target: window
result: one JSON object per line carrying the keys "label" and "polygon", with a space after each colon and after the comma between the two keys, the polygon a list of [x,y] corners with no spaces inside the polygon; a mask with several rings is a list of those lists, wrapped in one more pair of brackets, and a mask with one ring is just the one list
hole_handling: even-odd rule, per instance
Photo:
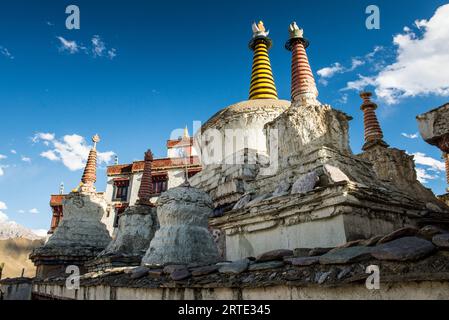
{"label": "window", "polygon": [[116,186],[115,200],[125,201],[127,200],[128,186]]}
{"label": "window", "polygon": [[114,182],[114,200],[122,201],[123,202],[127,201],[128,192],[129,184],[129,179],[115,179]]}
{"label": "window", "polygon": [[167,191],[168,185],[168,179],[167,175],[162,175],[160,176],[153,176],[152,179],[152,188],[153,194],[159,194],[163,192]]}

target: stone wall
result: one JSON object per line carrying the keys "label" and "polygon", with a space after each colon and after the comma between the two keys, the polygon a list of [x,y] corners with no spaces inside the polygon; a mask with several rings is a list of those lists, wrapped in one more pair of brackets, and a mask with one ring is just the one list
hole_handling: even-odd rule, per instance
{"label": "stone wall", "polygon": [[35,296],[45,298],[91,300],[449,300],[449,281],[414,281],[413,282],[389,284],[382,286],[380,290],[369,290],[362,284],[354,284],[341,287],[323,287],[319,286],[305,287],[299,287],[284,285],[255,288],[136,288],[100,286],[83,287],[78,290],[67,290],[63,285],[35,285],[33,289]]}
{"label": "stone wall", "polygon": [[18,278],[14,279],[7,279],[0,281],[0,300],[31,300],[32,284],[32,279],[26,278]]}

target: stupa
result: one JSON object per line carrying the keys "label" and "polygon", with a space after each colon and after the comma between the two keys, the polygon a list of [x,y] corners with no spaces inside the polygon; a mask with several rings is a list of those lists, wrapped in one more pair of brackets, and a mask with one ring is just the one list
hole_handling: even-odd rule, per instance
{"label": "stupa", "polygon": [[67,266],[72,265],[78,266],[81,272],[85,272],[85,263],[97,255],[104,250],[111,240],[108,230],[101,220],[107,208],[107,204],[102,194],[96,192],[95,184],[96,180],[97,152],[96,146],[100,139],[96,134],[92,139],[94,144],[89,154],[81,181],[80,186],[65,197],[63,201],[64,216],[58,227],[45,245],[36,249],[31,253],[30,258],[37,267],[36,277],[46,277],[51,275],[60,273],[64,274]]}
{"label": "stupa", "polygon": [[151,203],[150,199],[153,194],[152,185],[152,171],[153,153],[149,149],[144,156],[144,169],[138,193],[139,198],[136,204],[127,208],[119,218],[118,229],[116,234],[105,250],[100,253],[97,257],[85,264],[90,272],[117,267],[140,265],[143,256],[148,248],[153,237],[156,231],[159,227],[155,206]]}
{"label": "stupa", "polygon": [[[192,184],[210,193],[214,201],[215,217],[209,220],[213,232],[221,234],[220,246],[226,260],[234,260],[281,248],[288,249],[301,248],[334,247],[356,239],[368,239],[374,236],[391,232],[402,227],[419,225],[428,215],[449,213],[449,208],[416,180],[413,159],[402,151],[388,148],[383,139],[369,94],[362,94],[364,101],[361,109],[365,111],[366,136],[367,140],[362,155],[354,155],[349,145],[349,122],[353,117],[318,101],[318,92],[306,52],[309,42],[304,36],[304,31],[293,22],[289,28],[289,39],[284,47],[292,53],[291,107],[278,109],[278,113],[260,122],[266,142],[263,161],[253,161],[261,154],[260,149],[251,154],[249,149],[244,149],[243,159],[251,164],[246,168],[240,164],[211,166],[205,166],[202,172],[191,180]],[[217,114],[203,126],[202,133],[210,128],[229,128],[229,122],[226,111]],[[254,105],[251,100],[247,104],[253,106],[251,114],[262,113],[266,104],[272,102],[261,97]],[[233,128],[245,130],[246,114],[233,114]],[[267,37],[256,34],[252,42],[264,41],[269,44]],[[226,155],[239,159],[239,151]],[[387,167],[389,175],[381,169]]]}

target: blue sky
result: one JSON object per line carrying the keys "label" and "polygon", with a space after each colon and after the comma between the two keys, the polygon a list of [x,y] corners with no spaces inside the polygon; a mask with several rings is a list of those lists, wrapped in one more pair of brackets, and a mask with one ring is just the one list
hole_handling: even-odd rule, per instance
{"label": "blue sky", "polygon": [[[173,129],[182,128],[196,120],[205,121],[219,109],[247,98],[248,94],[252,55],[247,46],[251,35],[251,22],[263,19],[274,42],[270,55],[280,99],[289,99],[290,85],[290,56],[283,46],[288,36],[288,23],[296,21],[310,41],[308,56],[318,84],[321,102],[330,104],[355,117],[351,124],[351,147],[358,154],[363,143],[363,125],[358,90],[362,88],[377,91],[378,115],[387,141],[390,145],[418,155],[417,160],[421,176],[436,193],[443,194],[445,186],[439,150],[425,143],[417,133],[416,115],[447,102],[449,79],[440,76],[449,72],[448,50],[439,43],[449,43],[449,32],[438,32],[449,19],[446,1],[364,1],[360,0],[324,1],[135,1],[17,1],[1,1],[0,9],[0,212],[17,222],[33,229],[48,229],[51,215],[48,203],[50,194],[57,193],[61,180],[66,184],[66,191],[76,186],[81,176],[82,157],[92,135],[98,132],[103,137],[98,147],[106,161],[115,153],[123,164],[141,158],[145,150],[150,147],[159,158],[165,156],[165,143]],[[71,4],[79,5],[81,13],[81,30],[67,30],[65,8]],[[365,9],[370,3],[380,7],[381,30],[367,30]],[[97,189],[104,190],[106,163],[102,163],[98,175]],[[424,78],[416,69],[421,63],[428,68]]]}

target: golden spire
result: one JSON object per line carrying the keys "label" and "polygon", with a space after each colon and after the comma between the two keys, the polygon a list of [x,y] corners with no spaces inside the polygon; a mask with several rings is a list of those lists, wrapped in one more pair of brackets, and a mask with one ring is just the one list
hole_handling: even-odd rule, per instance
{"label": "golden spire", "polygon": [[249,45],[254,52],[249,98],[250,100],[261,99],[278,99],[277,93],[268,52],[272,45],[272,41],[268,36],[270,31],[266,31],[265,27],[262,21],[257,24],[253,23],[252,27],[253,33],[253,37]]}
{"label": "golden spire", "polygon": [[188,132],[188,127],[186,126],[184,130],[184,133],[183,138],[186,139],[190,138],[189,131]]}

